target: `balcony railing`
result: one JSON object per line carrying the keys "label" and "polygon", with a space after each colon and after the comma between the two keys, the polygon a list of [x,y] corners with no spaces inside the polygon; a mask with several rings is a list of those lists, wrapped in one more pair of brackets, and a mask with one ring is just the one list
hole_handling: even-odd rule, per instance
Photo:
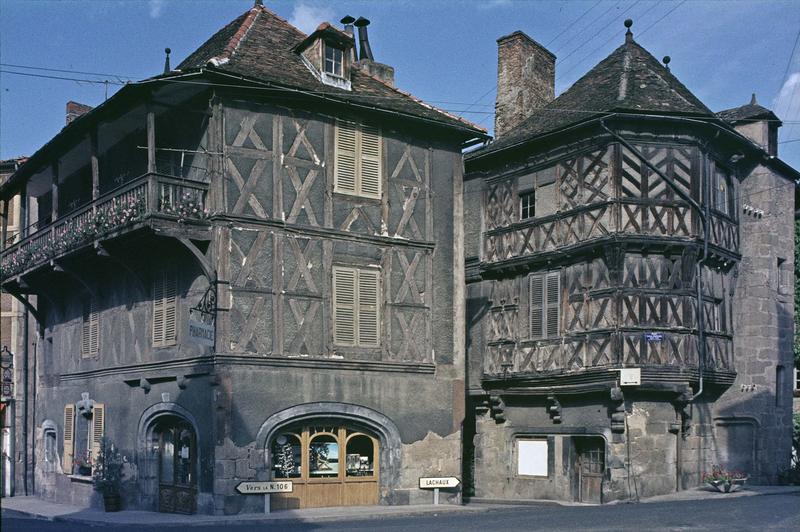
{"label": "balcony railing", "polygon": [[179,219],[190,219],[201,220],[207,217],[206,200],[208,185],[204,183],[155,174],[146,174],[100,197],[96,200],[47,225],[30,227],[28,235],[4,249],[0,255],[0,281],[25,272],[78,247],[137,223],[155,214],[173,216]]}

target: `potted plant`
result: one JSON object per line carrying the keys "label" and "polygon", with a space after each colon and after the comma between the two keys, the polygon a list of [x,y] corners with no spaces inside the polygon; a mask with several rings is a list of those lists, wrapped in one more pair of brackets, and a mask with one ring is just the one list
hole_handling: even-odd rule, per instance
{"label": "potted plant", "polygon": [[99,451],[95,463],[93,475],[93,482],[95,490],[99,491],[103,496],[105,512],[115,512],[121,510],[121,496],[120,489],[122,477],[123,459],[111,440],[105,437],[101,439]]}
{"label": "potted plant", "polygon": [[74,461],[74,465],[77,469],[77,474],[83,476],[90,476],[92,473],[92,460],[90,451],[87,450],[82,456],[77,456]]}
{"label": "potted plant", "polygon": [[730,471],[725,469],[718,465],[712,465],[712,471],[704,473],[702,477],[702,481],[723,493],[727,493],[737,491],[746,481],[748,477],[746,473],[738,471]]}

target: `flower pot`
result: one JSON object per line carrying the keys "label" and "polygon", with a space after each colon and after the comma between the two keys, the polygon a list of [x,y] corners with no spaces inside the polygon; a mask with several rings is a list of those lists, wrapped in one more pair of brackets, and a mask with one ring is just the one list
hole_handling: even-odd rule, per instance
{"label": "flower pot", "polygon": [[91,474],[91,467],[89,466],[79,466],[78,469],[78,474],[82,476],[90,476]]}
{"label": "flower pot", "polygon": [[707,481],[707,485],[708,484],[716,489],[722,493],[728,493],[738,491],[741,487],[746,482],[747,478],[737,478],[739,479],[723,480],[711,480]]}
{"label": "flower pot", "polygon": [[103,494],[104,507],[106,512],[117,512],[121,510],[121,498],[120,494]]}

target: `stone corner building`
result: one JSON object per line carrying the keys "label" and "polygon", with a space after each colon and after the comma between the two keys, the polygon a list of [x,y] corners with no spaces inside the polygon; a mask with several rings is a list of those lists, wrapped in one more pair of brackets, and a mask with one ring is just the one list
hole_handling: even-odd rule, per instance
{"label": "stone corner building", "polygon": [[629,29],[622,45],[554,100],[554,56],[520,31],[498,40],[497,141],[465,156],[465,185],[468,397],[464,457],[465,487],[478,499],[554,499],[602,502],[659,494],[699,485],[701,474],[715,464],[745,471],[754,483],[774,483],[790,460],[793,299],[794,181],[799,174],[776,157],[778,117],[756,103],[714,114],[675,77],[668,68],[635,42]]}
{"label": "stone corner building", "polygon": [[350,17],[343,31],[325,23],[308,37],[258,3],[222,29],[173,70],[167,64],[163,75],[128,85],[98,107],[78,116],[20,167],[0,189],[0,200],[20,195],[21,239],[2,251],[2,288],[27,306],[36,335],[30,355],[36,393],[32,396],[34,492],[46,498],[78,504],[99,504],[88,478],[103,435],[111,439],[127,458],[123,507],[176,512],[231,513],[264,511],[264,497],[238,494],[234,487],[245,480],[289,479],[295,491],[272,497],[273,508],[366,504],[409,504],[430,500],[417,486],[419,476],[460,474],[464,387],[463,302],[462,146],[487,138],[480,128],[432,107],[393,87],[393,68],[374,61],[363,18],[357,21],[361,46],[357,51]]}

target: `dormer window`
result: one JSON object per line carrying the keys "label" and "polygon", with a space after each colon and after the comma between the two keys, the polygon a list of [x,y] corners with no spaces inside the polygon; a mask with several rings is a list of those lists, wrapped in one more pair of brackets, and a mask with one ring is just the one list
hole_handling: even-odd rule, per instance
{"label": "dormer window", "polygon": [[343,67],[344,53],[342,49],[330,45],[326,43],[325,46],[324,72],[331,75],[339,77],[343,77]]}

